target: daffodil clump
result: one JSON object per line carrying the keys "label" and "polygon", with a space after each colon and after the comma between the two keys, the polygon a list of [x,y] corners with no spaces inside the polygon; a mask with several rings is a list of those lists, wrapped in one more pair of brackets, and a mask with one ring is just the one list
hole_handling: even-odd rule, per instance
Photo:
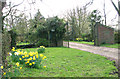
{"label": "daffodil clump", "polygon": [[43,46],[41,46],[37,49],[38,53],[45,53],[45,49],[47,49]]}
{"label": "daffodil clump", "polygon": [[11,68],[5,69],[4,66],[0,66],[0,70],[2,70],[2,77],[6,77],[19,76],[21,74],[20,71],[20,70],[23,68],[19,66],[19,62],[17,62],[14,67],[14,70],[10,69]]}
{"label": "daffodil clump", "polygon": [[41,61],[46,59],[46,56],[42,55],[44,54],[40,54],[36,51],[37,52],[29,52],[29,53],[25,51],[24,53],[22,49],[15,50],[15,48],[13,47],[11,56],[13,60],[13,61],[17,62],[21,62],[19,63],[23,64],[28,67],[33,68],[38,68],[42,65],[41,62]]}
{"label": "daffodil clump", "polygon": [[77,41],[82,41],[84,39],[82,38],[76,38]]}

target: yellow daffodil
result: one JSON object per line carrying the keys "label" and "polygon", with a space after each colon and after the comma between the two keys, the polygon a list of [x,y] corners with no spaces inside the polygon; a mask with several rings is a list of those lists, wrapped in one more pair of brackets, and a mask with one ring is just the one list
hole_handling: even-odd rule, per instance
{"label": "yellow daffodil", "polygon": [[3,75],[6,75],[6,72],[4,72]]}
{"label": "yellow daffodil", "polygon": [[24,63],[27,64],[27,62]]}
{"label": "yellow daffodil", "polygon": [[22,69],[22,67],[19,68]]}
{"label": "yellow daffodil", "polygon": [[35,60],[36,59],[34,55],[33,60]]}
{"label": "yellow daffodil", "polygon": [[19,63],[17,61],[16,65],[19,66]]}
{"label": "yellow daffodil", "polygon": [[19,60],[22,60],[22,58],[19,58]]}
{"label": "yellow daffodil", "polygon": [[14,53],[15,55],[19,55],[19,53],[17,52]]}
{"label": "yellow daffodil", "polygon": [[22,58],[25,58],[25,56],[22,56]]}
{"label": "yellow daffodil", "polygon": [[35,62],[32,62],[32,64],[35,64]]}
{"label": "yellow daffodil", "polygon": [[75,39],[78,40],[78,38]]}
{"label": "yellow daffodil", "polygon": [[12,49],[15,49],[15,47],[12,47]]}
{"label": "yellow daffodil", "polygon": [[19,53],[21,54],[19,55],[23,55],[23,51]]}
{"label": "yellow daffodil", "polygon": [[29,61],[26,62],[29,63]]}
{"label": "yellow daffodil", "polygon": [[46,57],[45,55],[42,59],[44,60]]}
{"label": "yellow daffodil", "polygon": [[43,57],[46,58],[46,56]]}
{"label": "yellow daffodil", "polygon": [[12,47],[12,49],[15,49],[15,47]]}
{"label": "yellow daffodil", "polygon": [[30,57],[30,60],[32,60],[32,57]]}
{"label": "yellow daffodil", "polygon": [[24,54],[26,55],[27,53],[25,50]]}
{"label": "yellow daffodil", "polygon": [[43,57],[43,54],[40,54],[40,57]]}
{"label": "yellow daffodil", "polygon": [[12,51],[15,51],[15,47],[12,47]]}
{"label": "yellow daffodil", "polygon": [[24,63],[26,64],[30,62],[28,61],[26,62]]}
{"label": "yellow daffodil", "polygon": [[26,55],[26,57],[29,57],[29,55]]}
{"label": "yellow daffodil", "polygon": [[38,55],[36,55],[36,58],[38,58]]}
{"label": "yellow daffodil", "polygon": [[26,61],[28,59],[23,59]]}
{"label": "yellow daffodil", "polygon": [[45,48],[45,46],[40,46],[40,48]]}
{"label": "yellow daffodil", "polygon": [[46,66],[42,66],[45,68],[46,68]]}
{"label": "yellow daffodil", "polygon": [[33,53],[36,54],[38,54],[38,52]]}
{"label": "yellow daffodil", "polygon": [[1,69],[3,69],[3,66],[1,66]]}
{"label": "yellow daffodil", "polygon": [[29,61],[30,61],[30,57],[29,59],[26,60]]}
{"label": "yellow daffodil", "polygon": [[32,64],[33,63],[29,63],[30,67]]}
{"label": "yellow daffodil", "polygon": [[24,56],[27,57],[27,55]]}
{"label": "yellow daffodil", "polygon": [[31,53],[28,55],[33,56],[33,54]]}
{"label": "yellow daffodil", "polygon": [[20,51],[16,51],[20,54],[17,55],[21,55],[21,52]]}

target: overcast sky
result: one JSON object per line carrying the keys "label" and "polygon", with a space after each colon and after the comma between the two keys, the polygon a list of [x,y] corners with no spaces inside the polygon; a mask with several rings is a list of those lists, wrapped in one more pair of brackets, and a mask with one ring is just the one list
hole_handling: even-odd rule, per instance
{"label": "overcast sky", "polygon": [[[30,16],[29,15],[30,12],[32,14],[32,18],[34,16],[38,9],[40,9],[40,11],[45,18],[49,17],[48,16],[50,17],[58,15],[59,17],[63,17],[63,14],[67,13],[65,12],[76,7],[77,6],[81,7],[83,6],[90,1],[92,0],[42,0],[42,2],[39,0],[24,0],[24,1],[22,4],[17,7],[15,7],[21,11],[24,11],[26,15]],[[118,18],[117,12],[116,11],[111,3],[111,0],[105,0],[106,7],[107,21],[107,25],[112,25],[117,24]],[[104,0],[94,0],[93,4],[87,9],[87,12],[90,12],[96,9],[100,11],[102,14],[103,16],[104,11],[103,13],[103,8]],[[15,4],[18,4],[22,2],[23,0],[11,0],[7,0],[7,3],[12,2],[13,6]],[[116,5],[118,4],[118,0],[113,0]],[[33,4],[29,4],[33,1],[37,2]]]}

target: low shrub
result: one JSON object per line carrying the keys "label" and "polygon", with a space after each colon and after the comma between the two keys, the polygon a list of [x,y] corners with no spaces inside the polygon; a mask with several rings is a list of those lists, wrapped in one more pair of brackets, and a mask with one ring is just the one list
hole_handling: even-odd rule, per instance
{"label": "low shrub", "polygon": [[40,46],[37,50],[38,53],[45,53],[45,47],[44,46]]}
{"label": "low shrub", "polygon": [[42,66],[41,61],[45,60],[46,58],[47,57],[42,54],[38,54],[37,50],[36,52],[29,52],[29,53],[25,51],[24,53],[22,49],[19,49],[15,50],[14,46],[11,53],[9,53],[12,58],[13,61],[16,62],[20,62],[20,64],[22,64],[26,66],[26,67],[35,68],[40,68]]}
{"label": "low shrub", "polygon": [[19,66],[19,62],[18,61],[15,65],[11,64],[15,67],[11,69],[12,68],[4,68],[4,66],[2,66],[1,65],[0,70],[2,70],[2,75],[0,75],[0,77],[10,77],[14,76],[15,77],[20,75],[21,73],[21,71],[19,71],[23,68]]}
{"label": "low shrub", "polygon": [[120,43],[120,39],[119,41],[120,37],[120,32],[115,32],[114,36],[115,42],[116,43]]}
{"label": "low shrub", "polygon": [[82,41],[84,39],[82,38],[76,38],[77,41]]}
{"label": "low shrub", "polygon": [[46,46],[46,48],[49,44],[49,41],[46,39],[41,39],[35,44],[37,47],[41,46]]}

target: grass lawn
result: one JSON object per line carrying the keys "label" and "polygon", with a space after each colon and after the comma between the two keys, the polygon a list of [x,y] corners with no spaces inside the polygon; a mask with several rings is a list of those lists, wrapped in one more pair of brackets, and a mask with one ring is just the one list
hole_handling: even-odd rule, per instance
{"label": "grass lawn", "polygon": [[[45,53],[43,53],[47,58],[46,62],[43,62],[43,64],[47,66],[46,68],[38,69],[32,68],[32,69],[24,67],[23,68],[21,71],[22,73],[23,74],[19,76],[26,77],[117,77],[118,75],[119,74],[115,74],[113,75],[108,73],[112,73],[114,71],[118,71],[115,66],[114,66],[112,61],[107,60],[106,57],[101,56],[96,54],[88,53],[90,52],[81,51],[76,49],[61,47],[50,47],[48,48],[47,48]],[[35,51],[38,49],[36,48],[31,48],[29,49],[25,49],[23,50],[28,52],[31,51]]]}
{"label": "grass lawn", "polygon": [[112,44],[114,45],[108,44],[102,44],[101,46],[113,48],[118,48],[120,44]]}
{"label": "grass lawn", "polygon": [[80,43],[81,44],[85,44],[94,45],[94,42],[90,42],[82,41],[78,42],[80,41],[69,41],[71,42]]}
{"label": "grass lawn", "polygon": [[25,43],[21,42],[16,44],[17,45],[27,45],[31,43]]}
{"label": "grass lawn", "polygon": [[[118,48],[118,47],[120,44],[104,44],[100,45],[100,46],[112,48]],[[94,42],[90,42],[82,41],[81,42],[75,41],[69,41],[72,42],[83,44],[94,45]]]}

